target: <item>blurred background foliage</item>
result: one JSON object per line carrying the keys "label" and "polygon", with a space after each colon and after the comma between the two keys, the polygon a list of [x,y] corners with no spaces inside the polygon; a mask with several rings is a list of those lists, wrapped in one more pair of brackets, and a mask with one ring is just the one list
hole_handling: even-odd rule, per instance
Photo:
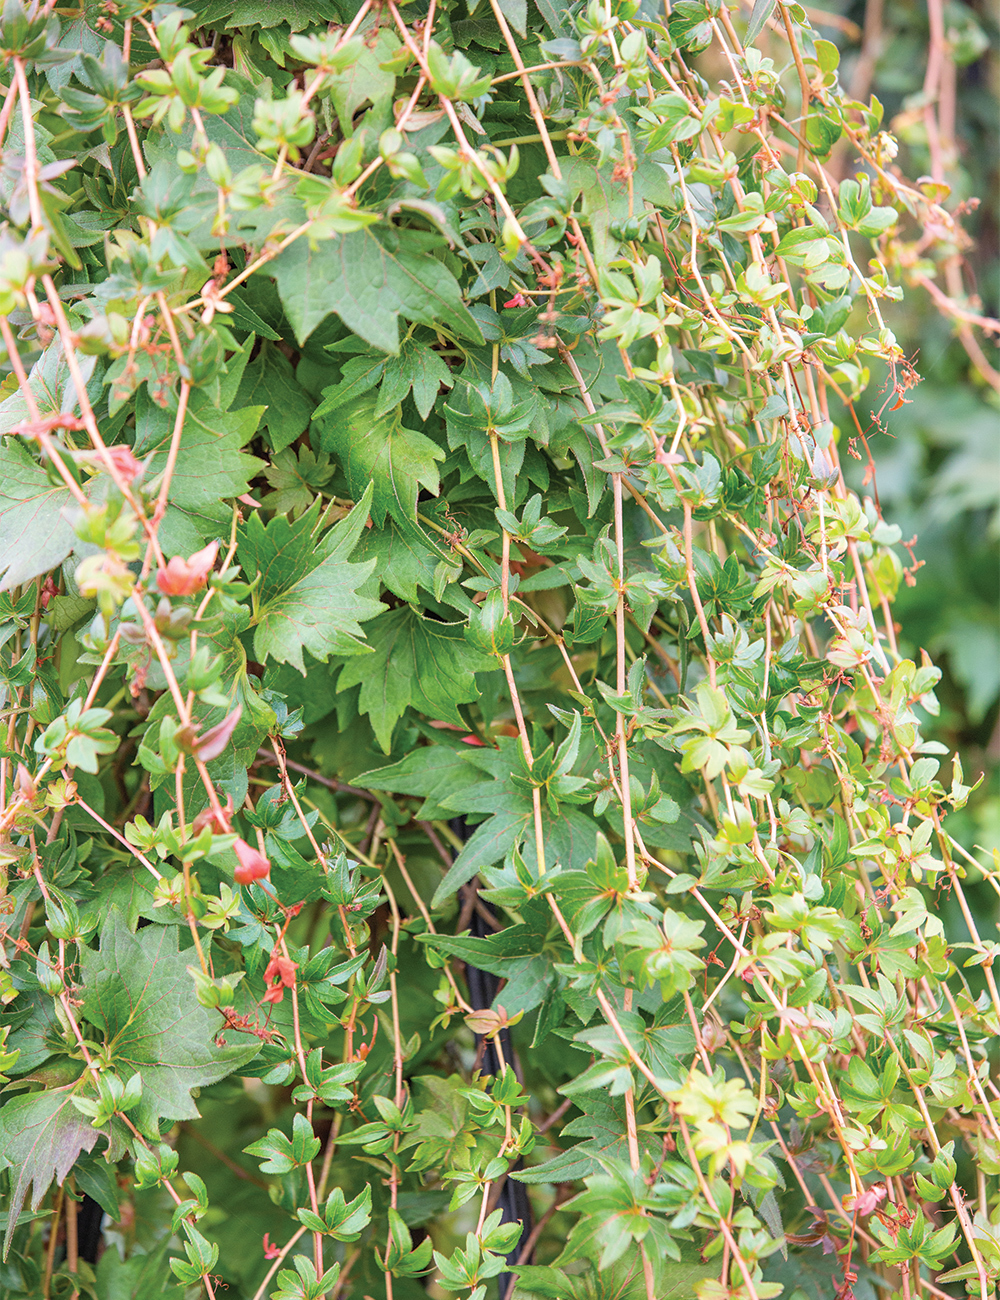
{"label": "blurred background foliage", "polygon": [[[903,652],[916,659],[925,648],[945,674],[938,692],[942,706],[935,738],[959,751],[967,774],[985,779],[951,833],[988,851],[1000,847],[1000,353],[1000,334],[974,327],[960,336],[954,320],[940,311],[931,291],[917,289],[888,311],[887,318],[922,379],[896,410],[891,381],[882,386],[878,375],[857,412],[875,463],[874,480],[862,445],[860,459],[845,458],[854,490],[877,495],[887,521],[898,524],[921,566],[915,585],[902,588],[894,610]],[[842,47],[841,79],[858,100],[872,93],[885,105],[885,123],[900,142],[898,164],[905,175],[943,180],[951,189],[944,205],[954,213],[961,204],[969,245],[925,262],[919,229],[910,224],[900,237],[897,254],[915,277],[932,277],[937,289],[972,313],[995,320],[1000,313],[1000,41],[997,5],[948,3],[943,6],[943,32],[932,30],[933,5],[883,0],[834,5],[823,0],[827,14],[810,6],[810,19]],[[845,411],[837,419],[845,435],[855,430]],[[841,175],[850,175],[851,156],[840,156]]]}

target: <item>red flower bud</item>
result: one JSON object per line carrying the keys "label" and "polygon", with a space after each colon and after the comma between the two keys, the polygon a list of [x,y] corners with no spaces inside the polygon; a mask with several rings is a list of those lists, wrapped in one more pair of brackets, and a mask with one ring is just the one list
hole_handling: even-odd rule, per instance
{"label": "red flower bud", "polygon": [[246,885],[257,879],[269,877],[270,865],[269,860],[256,849],[252,848],[245,840],[240,838],[235,841],[234,849],[239,860],[239,864],[234,871],[234,878],[238,884]]}
{"label": "red flower bud", "polygon": [[218,542],[213,542],[202,550],[197,552],[186,560],[178,556],[171,558],[166,567],[158,570],[156,574],[156,582],[160,591],[166,596],[184,596],[193,594],[205,585],[218,553]]}
{"label": "red flower bud", "polygon": [[[127,445],[120,444],[107,449],[109,458],[118,474],[127,481],[131,482],[141,473],[143,468],[142,464]],[[95,456],[95,460],[103,466],[103,459]]]}

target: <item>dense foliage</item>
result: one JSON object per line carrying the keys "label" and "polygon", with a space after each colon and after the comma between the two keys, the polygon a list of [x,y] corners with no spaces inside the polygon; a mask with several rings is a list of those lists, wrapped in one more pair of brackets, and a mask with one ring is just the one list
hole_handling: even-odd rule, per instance
{"label": "dense foliage", "polygon": [[[172,1297],[607,1300],[993,1295],[1000,1272],[1000,1101],[989,1054],[1000,1028],[994,916],[1000,869],[975,847],[994,812],[940,735],[985,749],[999,685],[989,648],[989,582],[970,603],[958,579],[925,613],[904,504],[920,509],[917,427],[982,457],[1000,386],[989,339],[1000,332],[962,281],[980,162],[955,155],[957,79],[988,41],[971,10],[930,0],[928,39],[907,7],[869,5],[864,26],[791,3],[504,0],[226,0],[6,3],[1,16],[0,325],[10,368],[0,390],[0,1071],[1,1297]],[[978,521],[969,554],[988,555],[984,517],[997,499],[955,456],[931,465],[945,491],[940,528]],[[881,507],[868,451],[888,430],[908,435],[909,457]],[[912,362],[916,336],[946,340],[929,409]],[[901,41],[892,115],[869,91],[891,32]],[[946,652],[948,718],[938,732],[937,669],[921,643]]]}

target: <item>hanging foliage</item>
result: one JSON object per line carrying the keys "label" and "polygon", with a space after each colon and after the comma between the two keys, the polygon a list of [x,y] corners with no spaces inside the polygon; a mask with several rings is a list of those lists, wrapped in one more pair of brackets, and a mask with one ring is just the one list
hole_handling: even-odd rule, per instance
{"label": "hanging foliage", "polygon": [[[904,276],[954,318],[969,349],[983,320],[934,283],[935,266],[965,239],[940,178],[906,179],[879,100],[854,101],[838,79],[839,50],[800,4],[534,0],[226,0],[6,3],[1,18],[0,325],[10,368],[0,390],[0,1071],[1,1297],[223,1296],[263,1299],[653,1300],[992,1295],[1000,1265],[993,1177],[1000,1169],[1000,1111],[988,1051],[1000,1027],[993,920],[970,909],[962,881],[1000,876],[949,830],[975,782],[926,730],[940,670],[900,654],[892,601],[914,567],[899,527],[843,481],[842,459],[868,455],[861,398],[874,386],[899,405],[918,378],[890,326]],[[962,930],[939,916],[944,896],[959,902]]]}

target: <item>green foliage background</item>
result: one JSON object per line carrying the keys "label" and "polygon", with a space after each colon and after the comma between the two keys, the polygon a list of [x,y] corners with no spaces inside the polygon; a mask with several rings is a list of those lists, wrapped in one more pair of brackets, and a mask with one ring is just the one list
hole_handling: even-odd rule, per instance
{"label": "green foliage background", "polygon": [[[181,1296],[614,1300],[993,1295],[1000,1270],[997,911],[1000,882],[997,369],[997,27],[986,7],[887,0],[833,7],[641,2],[192,0],[187,4],[5,2],[0,23],[0,313],[7,363],[0,395],[0,906],[0,1298]],[[100,1258],[78,1240],[82,1196],[104,1209]],[[530,1197],[531,1224],[508,1221],[514,1178]],[[505,981],[491,1006],[476,998],[476,971]]]}

